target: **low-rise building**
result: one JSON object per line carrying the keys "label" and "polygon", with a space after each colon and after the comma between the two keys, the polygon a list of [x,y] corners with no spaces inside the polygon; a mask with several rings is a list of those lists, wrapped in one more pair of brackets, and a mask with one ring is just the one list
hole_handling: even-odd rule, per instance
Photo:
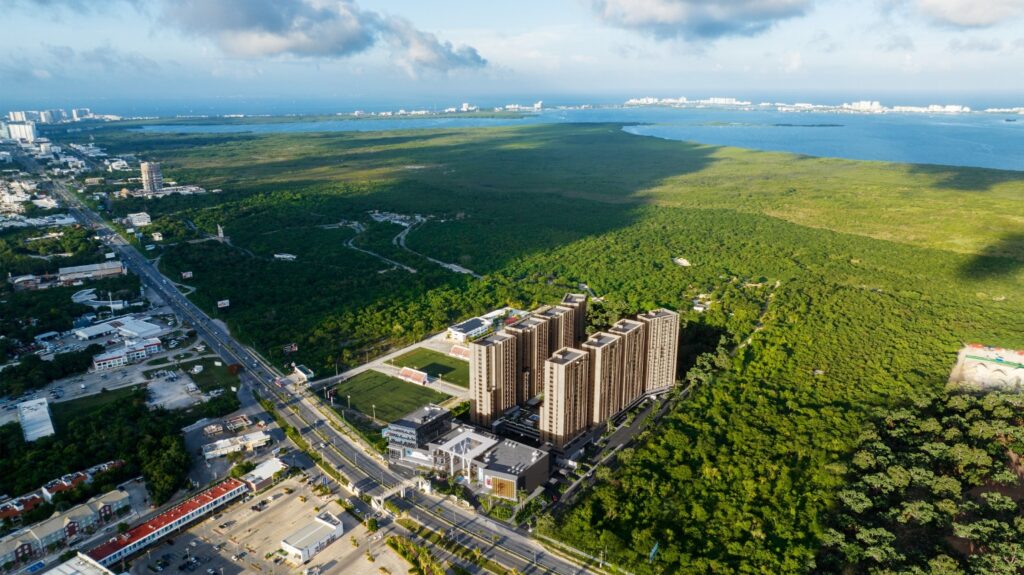
{"label": "low-rise building", "polygon": [[114,575],[114,573],[93,560],[83,553],[78,553],[77,556],[70,559],[42,573],[42,575]]}
{"label": "low-rise building", "polygon": [[143,360],[164,350],[161,341],[157,338],[151,338],[135,342],[127,341],[123,347],[96,355],[93,359],[93,366],[96,371],[101,371],[120,367]]}
{"label": "low-rise building", "polygon": [[278,477],[286,471],[288,467],[283,461],[277,458],[271,458],[259,464],[250,472],[242,477],[242,481],[246,483],[253,492],[258,492],[272,485],[276,477]]}
{"label": "low-rise building", "polygon": [[70,285],[76,282],[95,279],[100,279],[120,275],[124,275],[126,271],[121,261],[108,261],[95,264],[91,264],[78,266],[62,267],[58,269],[58,278],[60,282],[66,285]]}
{"label": "low-rise building", "polygon": [[476,337],[485,334],[491,327],[492,323],[482,318],[476,317],[464,321],[458,324],[449,327],[447,332],[448,338],[460,343],[465,343]]}
{"label": "low-rise building", "polygon": [[271,439],[270,435],[262,431],[252,433],[217,441],[203,446],[202,449],[203,454],[206,459],[212,459],[243,450],[251,451],[264,446],[270,443]]}
{"label": "low-rise building", "polygon": [[25,441],[29,442],[52,435],[55,433],[48,406],[48,400],[43,398],[18,403],[17,409],[19,421]]}
{"label": "low-rise building", "polygon": [[430,404],[422,407],[390,423],[383,433],[388,440],[388,455],[393,462],[416,466],[432,466],[432,460],[428,447],[429,443],[449,430],[453,416],[450,411],[439,406]]}
{"label": "low-rise building", "polygon": [[299,564],[308,562],[314,556],[343,535],[344,528],[342,523],[338,517],[324,510],[317,515],[314,520],[291,535],[282,540],[281,545],[291,560]]}
{"label": "low-rise building", "polygon": [[227,503],[244,495],[249,489],[245,483],[235,478],[230,478],[164,512],[152,519],[110,539],[89,551],[87,555],[93,560],[104,566],[108,566],[140,551],[165,536],[213,512]]}
{"label": "low-rise building", "polygon": [[429,449],[435,469],[452,477],[461,476],[493,496],[516,500],[520,491],[530,492],[543,484],[550,477],[550,458],[546,451],[507,439],[501,439],[494,435],[469,426],[461,425],[452,428],[449,432],[429,444]]}
{"label": "low-rise building", "polygon": [[86,473],[79,471],[52,480],[47,483],[41,488],[41,492],[46,501],[50,502],[55,495],[72,490],[83,484],[89,482],[90,478]]}
{"label": "low-rise building", "polygon": [[145,212],[136,213],[126,214],[125,223],[133,227],[137,228],[146,226],[152,223],[150,215]]}

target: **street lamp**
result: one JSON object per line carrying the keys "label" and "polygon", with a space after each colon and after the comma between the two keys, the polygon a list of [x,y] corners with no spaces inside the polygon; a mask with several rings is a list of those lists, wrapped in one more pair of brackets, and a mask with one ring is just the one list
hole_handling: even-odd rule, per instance
{"label": "street lamp", "polygon": [[375,408],[375,404],[372,404],[372,408],[373,418],[376,422]]}

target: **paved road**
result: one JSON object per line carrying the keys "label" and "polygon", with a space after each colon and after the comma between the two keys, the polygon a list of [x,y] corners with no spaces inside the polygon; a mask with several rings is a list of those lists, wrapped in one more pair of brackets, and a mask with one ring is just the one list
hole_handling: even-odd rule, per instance
{"label": "paved road", "polygon": [[[345,435],[324,421],[316,397],[306,394],[298,396],[287,392],[273,383],[282,375],[275,368],[237,341],[182,294],[145,258],[130,244],[117,234],[96,214],[87,208],[63,183],[55,182],[55,191],[63,197],[71,213],[80,221],[92,227],[120,257],[127,268],[138,276],[146,287],[156,291],[179,317],[188,321],[213,351],[226,360],[243,365],[242,381],[275,401],[278,413],[318,451],[326,463],[350,479],[356,489],[371,496],[378,496],[407,479],[398,475],[376,457],[372,457]],[[393,500],[409,516],[435,531],[444,532],[453,527],[464,536],[461,540],[464,545],[481,549],[486,556],[523,573],[545,573],[570,574],[587,572],[578,566],[549,552],[526,534],[481,517],[450,502],[407,489],[407,498]]]}

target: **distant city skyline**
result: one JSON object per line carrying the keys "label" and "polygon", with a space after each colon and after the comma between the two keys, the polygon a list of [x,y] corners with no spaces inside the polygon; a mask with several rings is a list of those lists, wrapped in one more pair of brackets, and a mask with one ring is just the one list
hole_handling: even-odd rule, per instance
{"label": "distant city skyline", "polygon": [[1001,104],[1024,99],[1024,0],[881,0],[853,5],[832,0],[735,0],[713,3],[690,0],[524,0],[510,8],[456,1],[310,0],[114,0],[102,3],[79,0],[4,0],[5,23],[0,48],[6,56],[0,64],[0,105],[17,107],[134,102],[203,102],[213,99],[252,102],[322,101],[343,104],[449,105],[471,98],[490,106],[504,98],[612,101],[641,96],[734,96],[751,99],[786,94],[816,96],[883,99],[892,94],[920,95],[920,99],[887,102],[903,104],[953,103],[981,95]]}

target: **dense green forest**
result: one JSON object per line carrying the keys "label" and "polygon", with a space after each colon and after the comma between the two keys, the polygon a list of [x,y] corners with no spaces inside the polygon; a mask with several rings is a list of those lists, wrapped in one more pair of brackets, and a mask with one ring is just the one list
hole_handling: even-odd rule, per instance
{"label": "dense green forest", "polygon": [[190,461],[179,429],[202,417],[219,417],[238,408],[238,400],[230,394],[225,394],[209,402],[187,410],[170,411],[150,408],[146,403],[147,392],[142,388],[127,394],[117,392],[111,401],[81,400],[96,404],[92,409],[74,410],[68,418],[61,417],[59,408],[65,408],[65,404],[56,404],[54,411],[56,434],[30,443],[24,441],[20,427],[16,422],[0,426],[0,451],[3,455],[4,473],[0,473],[0,493],[17,495],[36,489],[50,479],[109,460],[122,459],[127,464],[119,477],[134,477],[141,474],[145,479],[153,501],[162,504],[184,485]]}
{"label": "dense green forest", "polygon": [[[692,329],[725,336],[732,362],[673,408],[660,424],[640,437],[573,507],[544,522],[541,529],[638,573],[799,573],[813,570],[827,532],[826,516],[843,484],[858,437],[878,406],[910,406],[910,398],[937,395],[964,341],[1024,348],[1017,320],[1024,315],[1024,242],[1020,229],[1024,175],[1011,172],[829,160],[674,142],[628,135],[613,124],[494,129],[273,135],[96,133],[99,144],[163,161],[167,177],[225,189],[223,195],[146,201],[149,213],[191,222],[208,234],[222,224],[231,243],[178,244],[165,250],[161,263],[170,275],[193,270],[193,299],[280,364],[294,359],[326,373],[438,330],[454,320],[507,304],[528,308],[586,284],[619,314],[663,305],[680,310]],[[406,237],[411,250],[472,269],[484,278],[452,273],[396,245],[397,226],[372,224],[368,210],[386,210],[428,218]],[[703,293],[712,304],[703,315],[689,310],[692,299]],[[349,243],[411,267],[416,274],[350,247]],[[281,356],[281,345],[299,343],[295,358]],[[297,262],[273,261],[276,252],[295,253]],[[232,307],[217,311],[215,301],[227,297]]]}
{"label": "dense green forest", "polygon": [[[76,225],[62,228],[56,232],[61,237],[44,237],[53,230],[39,229],[16,229],[0,232],[0,273],[5,281],[9,275],[37,274],[56,273],[58,268],[103,261],[102,246],[87,229]],[[4,291],[9,291],[10,285],[5,282]]]}
{"label": "dense green forest", "polygon": [[1024,519],[1019,501],[1024,497],[1024,472],[1018,456],[1024,451],[1024,398],[1018,393],[992,392],[978,395],[957,391],[941,398],[920,400],[904,408],[888,411],[860,435],[835,510],[827,519],[818,571],[829,574],[849,570],[865,573],[925,573],[994,575],[1019,573],[1024,555]]}

